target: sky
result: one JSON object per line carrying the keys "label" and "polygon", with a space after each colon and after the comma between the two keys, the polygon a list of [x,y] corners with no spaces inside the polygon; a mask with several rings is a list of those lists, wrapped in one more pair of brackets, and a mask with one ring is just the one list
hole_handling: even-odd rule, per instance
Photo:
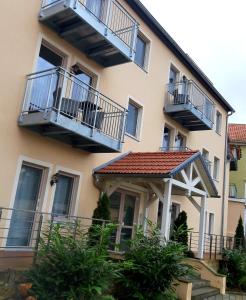
{"label": "sky", "polygon": [[238,123],[246,123],[246,0],[205,0],[140,0],[164,28],[181,47],[196,63],[210,79],[216,88],[233,107],[237,112],[230,117],[229,122]]}

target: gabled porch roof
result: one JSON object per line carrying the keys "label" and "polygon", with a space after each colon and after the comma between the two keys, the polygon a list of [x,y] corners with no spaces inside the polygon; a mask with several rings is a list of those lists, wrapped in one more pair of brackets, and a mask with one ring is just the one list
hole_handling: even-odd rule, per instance
{"label": "gabled porch roof", "polygon": [[159,178],[173,178],[179,173],[193,163],[196,165],[199,176],[206,187],[209,197],[218,197],[218,193],[212,178],[205,164],[201,154],[199,151],[185,151],[181,152],[128,152],[94,169],[94,174],[104,177],[124,177]]}

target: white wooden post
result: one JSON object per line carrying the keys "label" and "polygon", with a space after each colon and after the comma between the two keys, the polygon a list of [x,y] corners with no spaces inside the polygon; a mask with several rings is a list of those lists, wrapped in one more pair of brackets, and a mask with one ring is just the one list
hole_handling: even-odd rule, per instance
{"label": "white wooden post", "polygon": [[205,224],[206,206],[206,202],[207,198],[206,196],[202,196],[201,199],[200,220],[199,229],[199,236],[198,253],[198,257],[199,259],[203,259],[204,252],[204,248],[205,230]]}
{"label": "white wooden post", "polygon": [[172,185],[172,181],[171,179],[167,181],[164,186],[165,186],[163,201],[162,222],[161,220],[161,236],[167,241],[168,241],[170,232],[170,228],[171,210],[171,199]]}

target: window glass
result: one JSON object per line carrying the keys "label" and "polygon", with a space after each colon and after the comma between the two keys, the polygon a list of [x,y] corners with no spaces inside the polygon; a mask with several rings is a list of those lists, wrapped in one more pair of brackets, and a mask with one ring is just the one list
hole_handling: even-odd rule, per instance
{"label": "window glass", "polygon": [[75,65],[73,69],[75,76],[73,84],[72,95],[72,99],[78,101],[82,102],[88,100],[90,94],[89,90],[92,83],[92,77],[83,71]]}
{"label": "window glass", "polygon": [[126,132],[131,135],[136,137],[137,135],[138,116],[139,112],[139,108],[135,105],[133,103],[129,103],[128,108],[127,122],[126,127]]}
{"label": "window glass", "polygon": [[219,159],[215,157],[214,160],[214,167],[213,178],[217,180],[219,179],[219,164],[220,160]]}
{"label": "window glass", "polygon": [[146,42],[139,36],[137,36],[136,48],[135,59],[136,60],[134,60],[136,64],[143,68],[145,67],[145,60],[146,46]]}
{"label": "window glass", "polygon": [[56,188],[53,206],[52,213],[59,215],[68,215],[71,203],[72,194],[73,188],[74,178],[72,177],[61,174],[59,174],[57,183],[56,184]]}
{"label": "window glass", "polygon": [[162,143],[163,150],[169,150],[170,145],[171,131],[168,127],[165,126],[164,128],[163,141],[163,145]]}
{"label": "window glass", "polygon": [[209,223],[208,234],[213,234],[214,230],[214,214],[213,213],[209,213]]}
{"label": "window glass", "polygon": [[220,112],[218,111],[217,110],[216,117],[216,131],[219,135],[221,132],[221,126],[222,116]]}
{"label": "window glass", "polygon": [[231,184],[229,187],[229,197],[236,198],[237,198],[237,188],[235,184]]}
{"label": "window glass", "polygon": [[178,150],[184,150],[185,146],[185,137],[179,133],[178,133],[175,138],[175,149]]}
{"label": "window glass", "polygon": [[169,83],[168,90],[170,94],[174,94],[175,88],[175,84],[177,81],[177,77],[178,73],[172,68],[170,68],[169,77]]}

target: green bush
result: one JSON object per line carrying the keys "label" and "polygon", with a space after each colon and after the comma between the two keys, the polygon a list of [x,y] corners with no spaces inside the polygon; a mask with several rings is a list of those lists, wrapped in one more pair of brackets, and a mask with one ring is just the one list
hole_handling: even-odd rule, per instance
{"label": "green bush", "polygon": [[45,300],[49,299],[56,300],[75,300],[114,299],[110,296],[107,296],[108,291],[111,289],[114,279],[119,277],[119,271],[117,265],[112,262],[109,258],[105,241],[112,232],[112,225],[108,225],[104,228],[96,225],[94,229],[100,231],[100,241],[92,246],[88,244],[88,234],[79,230],[80,226],[77,226],[76,240],[74,237],[74,226],[55,224],[51,232],[45,234],[41,241],[36,264],[33,267],[27,274],[28,280],[34,284],[32,290],[39,300]]}
{"label": "green bush", "polygon": [[241,248],[245,248],[245,241],[244,228],[243,224],[242,217],[240,216],[237,227],[235,232],[234,241],[234,247],[238,249]]}
{"label": "green bush", "polygon": [[184,246],[188,246],[188,230],[187,219],[187,215],[185,211],[181,211],[178,216],[174,222],[173,231],[171,237],[171,239],[184,245]]}
{"label": "green bush", "polygon": [[166,299],[177,299],[172,291],[172,284],[173,280],[190,273],[191,267],[182,263],[184,256],[185,246],[174,241],[162,246],[159,229],[152,227],[147,237],[141,229],[138,229],[135,238],[130,243],[129,251],[128,251],[125,256],[128,263],[123,271],[123,275],[118,282],[115,293],[116,298],[121,300],[126,299],[147,299],[151,300]]}
{"label": "green bush", "polygon": [[226,275],[227,277],[227,287],[232,288],[241,289],[245,291],[246,289],[246,252],[240,249],[234,249],[232,250],[224,250],[223,255],[223,259],[221,263],[219,272]]}

